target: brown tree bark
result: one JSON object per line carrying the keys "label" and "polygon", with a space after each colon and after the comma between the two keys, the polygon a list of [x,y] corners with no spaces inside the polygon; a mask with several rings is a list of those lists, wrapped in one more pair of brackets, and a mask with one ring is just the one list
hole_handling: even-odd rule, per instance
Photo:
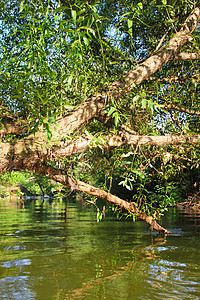
{"label": "brown tree bark", "polygon": [[137,146],[144,145],[150,145],[161,146],[190,144],[194,145],[200,143],[200,135],[191,136],[189,135],[182,135],[178,136],[174,135],[160,136],[148,136],[132,135],[124,132],[120,135],[101,136],[103,142],[99,142],[99,138],[91,137],[80,137],[68,143],[63,142],[58,145],[54,144],[51,148],[47,139],[46,140],[46,145],[36,139],[29,140],[28,138],[21,140],[14,144],[4,142],[0,144],[0,172],[8,170],[23,170],[33,168],[36,163],[53,159],[55,160],[83,152],[89,149],[103,148],[103,149],[107,150],[125,145]]}
{"label": "brown tree bark", "polygon": [[99,142],[99,136],[97,140],[95,137],[82,137],[78,139],[74,140],[70,143],[68,145],[56,148],[53,150],[52,155],[60,157],[66,157],[75,154],[80,153],[89,149],[102,148],[108,150],[111,148],[119,147],[125,145],[137,146],[144,145],[166,146],[171,145],[185,145],[183,144],[194,145],[200,143],[200,135],[191,136],[189,135],[185,135],[176,136],[178,135],[156,136],[151,136],[131,135],[122,131],[122,135],[118,135],[102,136],[102,143]]}
{"label": "brown tree bark", "polygon": [[198,60],[200,59],[200,55],[197,53],[192,53],[184,52],[180,52],[182,53],[178,53],[177,56],[176,54],[174,59],[177,60]]}

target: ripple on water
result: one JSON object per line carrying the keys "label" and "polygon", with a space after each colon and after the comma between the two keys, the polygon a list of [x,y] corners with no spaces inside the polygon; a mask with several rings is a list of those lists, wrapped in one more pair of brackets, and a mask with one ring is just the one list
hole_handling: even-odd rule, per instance
{"label": "ripple on water", "polygon": [[[200,282],[198,278],[200,279],[199,273],[200,269],[199,267],[190,265],[176,261],[163,260],[157,260],[149,265],[148,271],[146,273],[146,278],[147,276],[146,282],[151,288],[151,295],[152,299],[181,299],[179,300],[188,299],[199,299],[200,291]],[[140,297],[140,299],[149,299],[148,295],[144,295],[146,296]]]}
{"label": "ripple on water", "polygon": [[29,276],[10,276],[0,279],[0,299],[19,300],[23,300],[27,299],[31,300],[36,298],[36,293],[32,291]]}
{"label": "ripple on water", "polygon": [[26,265],[30,265],[31,263],[30,259],[18,259],[14,260],[4,261],[1,265],[0,263],[0,267],[6,268],[21,267]]}

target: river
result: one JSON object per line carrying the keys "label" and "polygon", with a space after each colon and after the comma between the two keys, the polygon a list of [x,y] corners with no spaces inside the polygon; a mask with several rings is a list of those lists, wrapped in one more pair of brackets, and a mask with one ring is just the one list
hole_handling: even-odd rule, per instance
{"label": "river", "polygon": [[200,216],[180,213],[175,209],[171,209],[165,215],[160,222],[165,227],[175,233],[165,237],[159,236],[155,231],[152,235],[148,227],[144,222],[140,221],[134,223],[129,220],[119,221],[107,218],[97,224],[95,212],[90,207],[84,207],[79,203],[70,203],[62,201],[44,202],[40,199],[29,201],[23,207],[17,200],[0,199],[0,299],[13,300],[24,300],[37,299],[41,300],[60,299],[106,300],[163,299],[200,299]]}

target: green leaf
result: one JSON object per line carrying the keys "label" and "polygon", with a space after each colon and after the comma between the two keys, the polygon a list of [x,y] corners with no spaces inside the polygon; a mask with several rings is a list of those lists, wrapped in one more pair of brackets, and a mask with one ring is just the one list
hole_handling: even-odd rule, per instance
{"label": "green leaf", "polygon": [[83,38],[84,42],[87,46],[89,45],[89,41],[87,37],[86,39],[85,35]]}
{"label": "green leaf", "polygon": [[101,221],[103,216],[102,212],[99,210],[97,213],[97,222]]}
{"label": "green leaf", "polygon": [[51,140],[52,134],[52,132],[51,132],[49,123],[47,121],[45,122],[44,123],[47,130],[47,134],[48,140]]}
{"label": "green leaf", "polygon": [[76,11],[75,10],[71,10],[71,13],[74,24],[76,24]]}
{"label": "green leaf", "polygon": [[141,97],[144,98],[146,97],[146,92],[142,91],[144,92],[141,92]]}
{"label": "green leaf", "polygon": [[84,29],[91,32],[95,37],[95,31],[91,28],[86,26],[82,26],[78,28],[78,31],[82,30],[83,29]]}
{"label": "green leaf", "polygon": [[128,19],[127,21],[128,25],[128,28],[131,29],[132,28],[133,20]]}
{"label": "green leaf", "polygon": [[116,110],[116,108],[115,107],[111,107],[107,114],[109,116],[113,114],[113,112],[117,111]]}
{"label": "green leaf", "polygon": [[120,120],[118,112],[117,111],[113,113],[114,120],[115,126],[118,126],[119,124],[119,120]]}
{"label": "green leaf", "polygon": [[138,4],[139,9],[143,10],[141,9],[143,9],[143,4],[144,3],[140,2]]}
{"label": "green leaf", "polygon": [[141,104],[142,108],[146,108],[147,100],[146,99],[142,99]]}
{"label": "green leaf", "polygon": [[21,0],[20,7],[20,14],[22,12],[24,8],[24,4],[25,0],[23,0],[22,2]]}

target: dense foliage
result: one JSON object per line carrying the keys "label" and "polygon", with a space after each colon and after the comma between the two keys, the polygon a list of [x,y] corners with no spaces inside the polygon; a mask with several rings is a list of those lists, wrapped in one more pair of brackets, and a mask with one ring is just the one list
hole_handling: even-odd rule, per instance
{"label": "dense foliage", "polygon": [[[76,0],[48,1],[44,0],[32,1],[11,1],[5,0],[0,6],[2,18],[0,22],[0,74],[0,104],[2,129],[19,122],[24,131],[14,135],[8,134],[3,137],[5,142],[15,142],[40,130],[45,130],[50,142],[53,134],[52,127],[62,117],[69,114],[93,95],[101,94],[108,89],[111,84],[117,80],[123,81],[127,73],[137,68],[145,59],[157,53],[182,27],[184,22],[198,4],[194,1],[182,0],[143,1],[101,0],[82,1]],[[151,214],[158,209],[163,210],[194,190],[193,183],[199,179],[199,146],[190,144],[162,146],[146,145],[122,145],[118,147],[101,147],[105,136],[119,134],[124,130],[132,134],[148,136],[171,135],[199,135],[199,110],[200,106],[199,71],[199,26],[191,34],[190,41],[181,49],[182,53],[189,55],[189,59],[179,56],[168,62],[147,80],[136,86],[127,93],[121,93],[121,97],[111,96],[104,109],[101,117],[92,119],[63,138],[66,142],[87,136],[95,141],[90,144],[89,150],[63,158],[51,157],[49,164],[78,179],[100,187],[129,201],[133,201],[140,210]],[[195,59],[190,59],[194,55]]]}

